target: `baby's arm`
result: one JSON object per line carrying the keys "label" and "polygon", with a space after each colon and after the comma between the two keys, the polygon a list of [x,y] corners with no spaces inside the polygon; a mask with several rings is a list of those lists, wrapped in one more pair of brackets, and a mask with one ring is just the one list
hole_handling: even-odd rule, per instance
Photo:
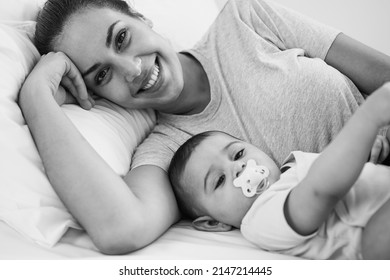
{"label": "baby's arm", "polygon": [[390,83],[387,83],[372,94],[360,108],[356,112],[339,134],[317,159],[313,164],[307,175],[298,186],[292,190],[286,202],[285,209],[285,213],[287,220],[294,230],[301,234],[309,234],[315,231],[325,220],[335,205],[350,189],[357,179],[369,155],[370,151],[379,129],[390,122]]}

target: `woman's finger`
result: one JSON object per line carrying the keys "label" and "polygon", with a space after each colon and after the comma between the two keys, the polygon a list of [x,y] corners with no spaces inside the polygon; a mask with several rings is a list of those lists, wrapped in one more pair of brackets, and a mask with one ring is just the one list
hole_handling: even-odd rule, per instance
{"label": "woman's finger", "polygon": [[82,107],[85,109],[90,109],[94,105],[91,101],[89,97],[89,94],[87,99],[83,99],[81,98],[77,89],[73,82],[68,76],[64,76],[62,79],[61,84],[77,101],[80,105]]}
{"label": "woman's finger", "polygon": [[84,100],[88,100],[89,97],[86,86],[82,77],[78,69],[77,68],[69,58],[64,54],[60,52],[57,54],[63,56],[65,63],[65,69],[63,75],[65,77],[69,78],[72,83],[74,89],[76,94],[75,96],[79,101],[79,99]]}
{"label": "woman's finger", "polygon": [[88,99],[91,104],[91,107],[94,107],[96,103],[92,96],[90,94]]}

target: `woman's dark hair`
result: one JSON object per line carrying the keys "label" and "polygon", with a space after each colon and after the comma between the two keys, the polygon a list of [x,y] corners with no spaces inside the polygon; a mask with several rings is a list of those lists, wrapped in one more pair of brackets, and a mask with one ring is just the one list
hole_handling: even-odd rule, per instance
{"label": "woman's dark hair", "polygon": [[48,0],[38,14],[35,35],[35,44],[40,54],[45,54],[53,50],[53,45],[58,37],[63,31],[64,26],[72,15],[88,8],[109,8],[130,16],[144,19],[143,15],[142,15],[131,8],[127,2],[123,0]]}

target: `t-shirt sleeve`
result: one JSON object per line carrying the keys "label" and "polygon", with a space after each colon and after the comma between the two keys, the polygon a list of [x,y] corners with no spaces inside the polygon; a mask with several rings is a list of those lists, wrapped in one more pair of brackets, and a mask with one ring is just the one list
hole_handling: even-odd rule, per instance
{"label": "t-shirt sleeve", "polygon": [[273,251],[284,251],[296,247],[308,239],[312,238],[316,233],[304,236],[297,233],[288,225],[284,215],[284,205],[287,197],[291,189],[286,189],[282,191],[270,191],[263,194],[258,198],[247,213],[242,222],[241,227],[241,231],[244,237],[264,250]]}
{"label": "t-shirt sleeve", "polygon": [[[258,0],[240,0],[238,5],[242,4],[247,6],[247,11],[243,10],[241,16],[260,36],[276,45],[279,49],[284,50],[295,48],[299,48],[304,50],[306,56],[311,57],[325,58],[329,49],[337,36],[341,32],[333,28],[290,9],[270,1]],[[245,7],[240,8],[245,9]]]}
{"label": "t-shirt sleeve", "polygon": [[[154,165],[159,167],[166,171],[167,171],[172,157],[178,145],[174,143],[170,138],[165,135],[160,134],[155,132],[152,132],[137,148],[133,156],[132,160],[131,169],[144,165]],[[175,144],[175,148],[170,146]]]}

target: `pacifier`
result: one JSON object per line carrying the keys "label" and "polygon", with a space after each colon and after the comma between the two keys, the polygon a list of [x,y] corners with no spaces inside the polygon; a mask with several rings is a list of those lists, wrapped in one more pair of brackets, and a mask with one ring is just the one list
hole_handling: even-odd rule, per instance
{"label": "pacifier", "polygon": [[266,190],[269,186],[269,182],[268,177],[270,173],[268,168],[264,166],[257,165],[254,159],[249,159],[246,166],[244,170],[240,175],[240,176],[233,180],[233,185],[242,189],[243,193],[247,197],[252,197],[256,194],[259,194]]}

